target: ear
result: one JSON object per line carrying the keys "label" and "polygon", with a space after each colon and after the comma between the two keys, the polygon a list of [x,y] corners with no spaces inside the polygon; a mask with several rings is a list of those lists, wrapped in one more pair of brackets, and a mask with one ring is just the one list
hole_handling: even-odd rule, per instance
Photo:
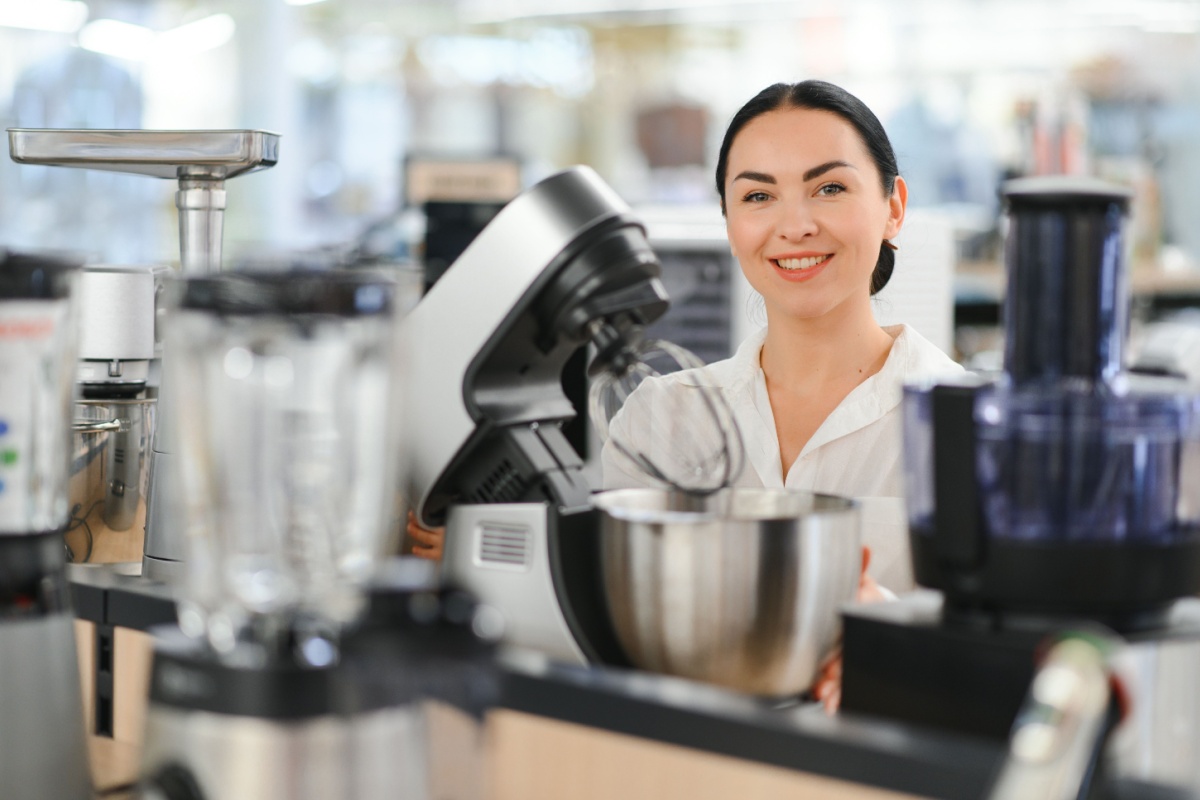
{"label": "ear", "polygon": [[895,180],[893,191],[888,200],[888,216],[883,239],[892,239],[900,233],[905,217],[908,191],[906,181],[898,175]]}

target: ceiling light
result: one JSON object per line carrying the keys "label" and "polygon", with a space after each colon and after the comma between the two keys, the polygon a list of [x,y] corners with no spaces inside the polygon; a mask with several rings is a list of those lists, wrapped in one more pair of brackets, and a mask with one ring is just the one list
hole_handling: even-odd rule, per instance
{"label": "ceiling light", "polygon": [[154,44],[155,55],[195,54],[214,49],[223,45],[232,39],[236,30],[235,20],[228,14],[223,13],[212,15],[159,33]]}
{"label": "ceiling light", "polygon": [[633,19],[672,17],[682,14],[697,14],[725,18],[731,16],[759,16],[767,14],[777,19],[781,5],[786,13],[792,13],[796,0],[741,0],[734,2],[727,0],[574,0],[570,3],[564,3],[560,0],[460,0],[459,10],[463,17],[474,22],[495,22],[534,18],[605,17]]}
{"label": "ceiling light", "polygon": [[33,2],[26,0],[0,0],[0,27],[9,27],[63,33],[75,33],[84,25],[88,16],[88,8],[86,3],[75,0],[40,0]]}
{"label": "ceiling light", "polygon": [[142,26],[111,19],[99,19],[89,23],[80,30],[78,38],[80,47],[95,52],[131,60],[144,60],[149,54],[155,42],[156,36],[153,30]]}
{"label": "ceiling light", "polygon": [[143,61],[154,58],[193,55],[217,48],[231,40],[236,30],[236,23],[230,15],[224,13],[212,15],[159,33],[145,27],[111,19],[94,20],[79,31],[78,43],[84,49],[133,61]]}

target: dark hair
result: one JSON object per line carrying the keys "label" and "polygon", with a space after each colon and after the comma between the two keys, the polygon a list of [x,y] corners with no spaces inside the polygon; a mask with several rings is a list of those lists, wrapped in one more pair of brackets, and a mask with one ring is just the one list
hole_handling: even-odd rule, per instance
{"label": "dark hair", "polygon": [[[719,150],[715,177],[723,215],[726,209],[725,186],[729,152],[734,138],[751,120],[770,111],[792,108],[822,110],[838,115],[854,127],[870,154],[880,174],[884,195],[891,197],[899,171],[891,143],[879,119],[861,100],[840,87],[824,81],[809,80],[793,84],[777,83],[766,88],[742,106],[729,123]],[[881,243],[879,257],[871,277],[870,293],[874,295],[886,286],[894,269],[895,255],[887,244]]]}

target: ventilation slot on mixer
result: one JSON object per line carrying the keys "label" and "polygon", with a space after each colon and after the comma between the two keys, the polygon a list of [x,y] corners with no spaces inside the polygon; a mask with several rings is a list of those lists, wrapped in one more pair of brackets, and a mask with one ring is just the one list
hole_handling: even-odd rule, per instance
{"label": "ventilation slot on mixer", "polygon": [[527,569],[531,562],[531,547],[529,531],[523,528],[482,523],[480,527],[478,558],[480,564],[520,569]]}
{"label": "ventilation slot on mixer", "polygon": [[488,474],[468,496],[469,501],[476,504],[514,502],[520,500],[528,486],[519,473],[509,460],[505,457],[492,472]]}

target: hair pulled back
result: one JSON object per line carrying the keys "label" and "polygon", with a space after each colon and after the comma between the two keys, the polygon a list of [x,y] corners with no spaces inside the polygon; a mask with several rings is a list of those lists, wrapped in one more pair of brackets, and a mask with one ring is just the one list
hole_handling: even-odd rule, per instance
{"label": "hair pulled back", "polygon": [[[892,195],[899,172],[892,145],[879,119],[860,99],[840,87],[824,81],[808,80],[794,84],[776,83],[763,90],[741,107],[729,124],[719,150],[715,178],[723,215],[726,208],[725,186],[730,148],[735,137],[750,121],[763,114],[776,110],[794,108],[826,111],[837,115],[848,122],[857,132],[871,156],[880,175],[882,190],[886,198]],[[895,255],[888,243],[881,241],[879,257],[871,277],[870,294],[874,295],[886,286],[894,269]]]}

